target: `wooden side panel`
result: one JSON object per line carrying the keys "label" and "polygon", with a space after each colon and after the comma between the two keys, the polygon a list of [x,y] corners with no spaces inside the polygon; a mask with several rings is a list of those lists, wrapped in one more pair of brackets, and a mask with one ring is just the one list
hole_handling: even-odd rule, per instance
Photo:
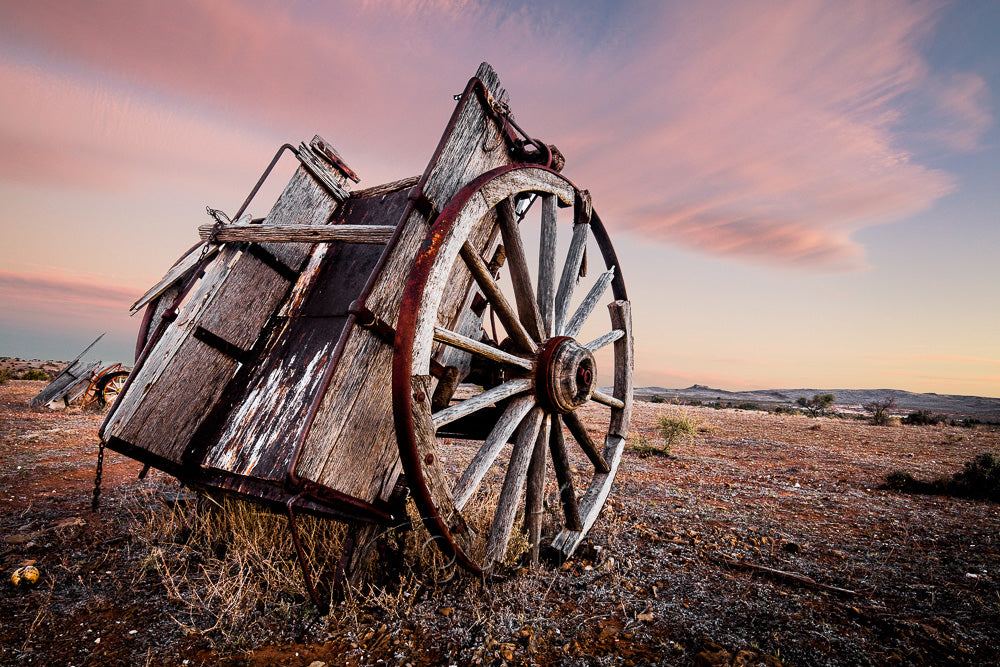
{"label": "wooden side panel", "polygon": [[[391,380],[391,348],[369,332],[355,329],[347,341],[342,360],[337,368],[306,440],[296,473],[337,490],[367,500],[388,499],[400,470],[393,424],[390,390]],[[441,209],[463,185],[485,171],[511,163],[503,143],[498,141],[498,128],[485,113],[476,97],[471,95],[460,110],[451,134],[446,138],[437,162],[431,166],[423,192]],[[401,235],[367,301],[368,308],[395,327],[402,291],[420,245],[428,231],[425,216],[415,210],[403,224]],[[497,99],[506,100],[495,72],[484,63],[477,75]],[[455,303],[462,304],[465,292],[455,297]],[[464,279],[455,287],[464,290]]]}
{"label": "wooden side panel", "polygon": [[[297,442],[308,425],[307,415],[346,323],[350,303],[359,296],[383,249],[379,246],[334,243],[317,247],[291,298],[282,311],[278,327],[258,361],[238,374],[227,389],[222,404],[229,413],[214,416],[222,424],[198,435],[210,447],[203,465],[257,478],[281,481],[286,473]],[[370,196],[348,199],[337,212],[335,222],[348,227],[356,224],[394,226],[405,211],[408,189],[391,192],[376,192]]]}
{"label": "wooden side panel", "polygon": [[[274,260],[264,261],[235,247],[224,246],[208,268],[205,275],[182,307],[175,321],[155,344],[113,414],[109,414],[101,431],[103,438],[116,437],[172,461],[179,463],[193,436],[210,412],[238,368],[238,360],[230,353],[248,350],[252,347],[269,319],[285,299],[292,285],[281,265],[297,273],[308,259],[312,245],[288,243],[261,246]],[[310,175],[300,166],[265,220],[263,224],[325,224],[339,203]],[[205,330],[233,348],[228,355],[195,335],[199,329]]]}

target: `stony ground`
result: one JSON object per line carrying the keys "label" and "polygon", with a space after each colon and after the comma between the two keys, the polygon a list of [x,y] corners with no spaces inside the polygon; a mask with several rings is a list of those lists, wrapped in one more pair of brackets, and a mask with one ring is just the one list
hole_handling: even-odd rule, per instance
{"label": "stony ground", "polygon": [[[1000,431],[938,426],[873,426],[857,421],[639,403],[633,417],[633,433],[654,443],[657,416],[683,410],[701,425],[695,440],[675,447],[671,457],[627,452],[612,495],[586,547],[569,563],[522,570],[508,581],[485,585],[467,576],[444,582],[426,575],[405,576],[383,588],[357,592],[320,617],[300,590],[287,594],[287,604],[263,605],[243,630],[192,609],[189,591],[178,590],[149,560],[152,552],[176,547],[150,539],[135,520],[166,480],[154,474],[142,485],[135,480],[140,465],[110,452],[105,467],[105,501],[100,514],[88,511],[100,413],[33,409],[26,403],[45,383],[14,380],[0,387],[0,566],[0,664],[308,665],[317,660],[333,664],[610,664],[747,665],[982,664],[994,662],[1000,639],[1000,508],[996,504],[936,496],[911,496],[879,489],[887,472],[900,469],[928,479],[955,473],[978,452],[1000,450]],[[39,585],[24,591],[6,583],[12,570],[31,561],[42,571]],[[206,572],[204,557],[186,550],[192,571]]]}

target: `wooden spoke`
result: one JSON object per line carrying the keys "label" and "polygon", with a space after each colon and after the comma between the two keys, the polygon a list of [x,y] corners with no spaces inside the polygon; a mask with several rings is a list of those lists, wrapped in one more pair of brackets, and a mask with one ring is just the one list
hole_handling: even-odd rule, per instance
{"label": "wooden spoke", "polygon": [[572,412],[563,415],[562,417],[565,423],[581,448],[593,464],[598,473],[608,473],[610,468],[598,448],[596,444],[591,438],[584,425],[576,414]]}
{"label": "wooden spoke", "polygon": [[483,343],[435,325],[434,332],[434,340],[438,341],[497,362],[515,365],[528,370],[533,370],[533,363],[528,359],[522,358],[495,347]]}
{"label": "wooden spoke", "polygon": [[499,401],[519,393],[529,391],[533,386],[533,380],[525,378],[512,380],[487,390],[433,414],[432,420],[436,429],[444,425],[482,409]]}
{"label": "wooden spoke", "polygon": [[565,328],[564,335],[575,337],[579,332],[583,325],[590,316],[598,302],[609,286],[614,276],[615,271],[613,266],[611,269],[601,274],[576,311]]}
{"label": "wooden spoke", "polygon": [[549,195],[543,198],[540,241],[537,298],[544,328],[545,338],[552,337],[554,330],[555,278],[555,264],[557,233],[557,200],[555,196]]}
{"label": "wooden spoke", "polygon": [[530,544],[529,553],[530,562],[535,565],[539,562],[544,500],[544,493],[546,470],[546,456],[551,420],[550,415],[544,415],[534,447],[528,470],[525,497],[525,515],[524,520],[525,530]]}
{"label": "wooden spoke", "polygon": [[541,407],[535,406],[520,426],[517,438],[504,480],[486,547],[486,560],[490,563],[503,562],[514,521],[518,505],[544,412]]}
{"label": "wooden spoke", "polygon": [[477,452],[453,489],[455,506],[460,510],[472,495],[512,434],[535,404],[534,396],[524,396],[511,401],[482,446]]}
{"label": "wooden spoke", "polygon": [[573,234],[555,300],[554,332],[560,336],[563,330],[575,285],[577,281],[589,231],[589,223],[578,223],[574,225]]}
{"label": "wooden spoke", "polygon": [[592,352],[596,351],[620,339],[626,333],[621,329],[615,329],[610,332],[584,345],[589,350]]}
{"label": "wooden spoke", "polygon": [[497,285],[482,259],[469,243],[465,242],[461,249],[461,255],[472,275],[514,342],[525,351],[533,353],[537,351],[537,346],[513,311]]}
{"label": "wooden spoke", "polygon": [[560,499],[562,506],[567,530],[574,531],[580,531],[582,526],[576,495],[572,479],[572,472],[565,446],[565,442],[561,424],[558,416],[553,414],[549,442],[549,447],[559,489]]}
{"label": "wooden spoke", "polygon": [[594,390],[591,399],[597,402],[613,408],[621,409],[624,408],[624,402],[613,396],[605,393],[598,390]]}
{"label": "wooden spoke", "polygon": [[506,253],[508,265],[515,295],[515,300],[520,320],[529,334],[538,342],[542,339],[543,326],[528,269],[526,256],[518,223],[512,202],[509,198],[497,205],[497,217]]}

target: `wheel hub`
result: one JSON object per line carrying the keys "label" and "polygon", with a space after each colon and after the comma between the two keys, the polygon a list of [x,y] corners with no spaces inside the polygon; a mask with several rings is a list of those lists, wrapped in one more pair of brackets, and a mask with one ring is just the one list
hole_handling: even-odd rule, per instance
{"label": "wheel hub", "polygon": [[593,354],[570,337],[560,336],[549,340],[539,354],[536,370],[536,392],[541,403],[551,411],[562,414],[572,412],[590,399],[596,387],[596,366]]}

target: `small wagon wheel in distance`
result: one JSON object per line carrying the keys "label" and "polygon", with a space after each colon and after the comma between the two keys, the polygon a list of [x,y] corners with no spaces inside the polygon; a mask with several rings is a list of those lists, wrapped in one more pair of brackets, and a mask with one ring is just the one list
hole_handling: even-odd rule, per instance
{"label": "small wagon wheel in distance", "polygon": [[[555,534],[550,545],[565,557],[572,554],[596,520],[610,491],[626,438],[632,403],[632,344],[630,308],[617,258],[600,218],[591,211],[589,195],[556,172],[539,166],[513,165],[490,170],[467,185],[444,207],[423,243],[405,288],[398,319],[393,362],[393,410],[402,464],[417,507],[439,546],[472,572],[490,572],[508,558],[507,550],[519,516],[534,560],[543,534]],[[458,349],[479,365],[493,366],[499,381],[481,392],[446,405],[432,405],[435,366]],[[509,338],[502,346],[470,332],[452,305],[464,284],[472,288],[463,303],[487,302]],[[572,299],[590,237],[600,250],[605,268],[582,299]],[[454,421],[489,414],[486,432],[472,443],[448,441],[437,432]],[[519,219],[526,203],[536,199],[541,205],[537,265],[526,256],[524,240],[531,232]],[[598,368],[595,354],[614,360],[614,390],[608,394],[597,387]],[[586,322],[601,319],[596,306],[606,298],[611,322],[598,326],[595,338],[576,340]],[[576,411],[586,405],[601,405],[596,418],[606,425],[595,439]],[[503,244],[507,263],[502,270],[489,258],[497,241]],[[564,260],[556,242],[560,226],[571,235]],[[546,469],[550,464],[555,474],[549,484],[550,512],[545,514]],[[502,271],[506,271],[514,301],[508,299],[500,288]],[[568,428],[576,445],[564,439],[563,424]]]}
{"label": "small wagon wheel in distance", "polygon": [[96,396],[99,405],[104,406],[112,404],[117,396],[124,387],[129,373],[126,371],[118,371],[109,374],[101,378],[96,388]]}

